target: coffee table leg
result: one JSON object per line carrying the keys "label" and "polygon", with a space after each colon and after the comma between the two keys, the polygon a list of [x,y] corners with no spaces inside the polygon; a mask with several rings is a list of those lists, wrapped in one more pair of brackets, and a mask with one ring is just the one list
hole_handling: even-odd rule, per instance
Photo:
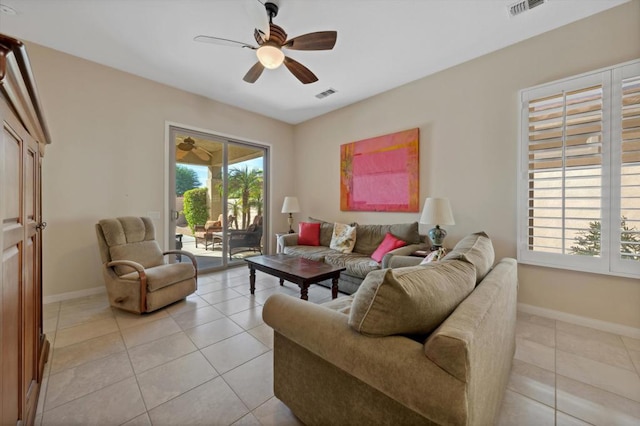
{"label": "coffee table leg", "polygon": [[253,296],[255,292],[255,268],[250,265],[249,264],[250,274],[250,292]]}
{"label": "coffee table leg", "polygon": [[309,284],[303,284],[299,287],[301,287],[301,299],[306,300],[308,300],[308,290]]}
{"label": "coffee table leg", "polygon": [[338,283],[339,279],[336,277],[332,279],[332,290],[331,288],[332,294],[332,299],[336,299],[338,296]]}

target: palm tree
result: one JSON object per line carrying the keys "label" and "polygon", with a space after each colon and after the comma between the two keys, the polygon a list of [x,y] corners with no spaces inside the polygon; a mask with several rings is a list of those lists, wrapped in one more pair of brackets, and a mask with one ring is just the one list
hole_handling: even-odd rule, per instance
{"label": "palm tree", "polygon": [[256,199],[260,199],[262,195],[263,179],[263,174],[262,170],[250,168],[246,165],[241,168],[232,168],[229,170],[228,189],[230,198],[238,198],[241,200],[242,220],[242,226],[245,230],[250,222],[250,212],[251,202]]}
{"label": "palm tree", "polygon": [[238,225],[237,218],[240,210],[240,206],[237,200],[233,200],[232,202],[231,199],[228,203],[229,211],[230,211],[230,215],[228,223],[228,227],[231,228],[233,223],[234,226],[235,224],[235,229],[238,229]]}

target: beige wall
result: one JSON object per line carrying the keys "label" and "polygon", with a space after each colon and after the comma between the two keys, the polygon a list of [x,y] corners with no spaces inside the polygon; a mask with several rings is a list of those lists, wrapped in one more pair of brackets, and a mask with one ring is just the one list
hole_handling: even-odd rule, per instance
{"label": "beige wall", "polygon": [[155,221],[159,240],[164,242],[165,198],[164,187],[165,165],[165,122],[174,122],[262,143],[271,146],[271,165],[272,229],[285,229],[287,223],[279,208],[285,195],[290,192],[293,179],[289,155],[293,148],[291,125],[261,116],[37,45],[28,44],[28,51],[53,141],[46,151],[43,166],[43,201],[44,219],[48,224],[44,237],[44,295],[49,296],[103,286],[94,225],[101,218],[129,215],[145,215],[150,211],[162,212],[161,219]]}
{"label": "beige wall", "polygon": [[[416,221],[420,214],[341,212],[339,201],[339,146],[345,143],[416,127],[420,127],[420,192],[422,201],[428,196],[442,196],[450,198],[457,225],[448,227],[450,245],[469,232],[484,230],[493,238],[498,258],[516,255],[516,174],[519,108],[518,93],[521,89],[640,57],[640,1],[636,0],[630,3],[469,62],[296,126],[294,136],[296,147],[296,189],[303,211],[298,217],[313,216],[330,220],[356,221],[360,223],[385,223]],[[636,280],[521,265],[519,302],[640,328],[640,284]]]}
{"label": "beige wall", "polygon": [[[48,148],[44,166],[44,215],[49,225],[45,233],[44,295],[53,295],[102,285],[93,225],[99,218],[164,210],[164,121],[181,123],[272,144],[271,216],[273,230],[286,229],[286,219],[279,212],[284,195],[298,195],[303,212],[296,215],[296,223],[307,216],[364,223],[411,222],[420,214],[341,212],[339,206],[339,148],[340,144],[415,127],[421,128],[420,199],[430,196],[450,197],[457,225],[448,227],[450,244],[472,231],[486,230],[494,241],[497,257],[516,256],[516,173],[518,126],[518,90],[524,88],[640,57],[640,0],[630,3],[377,96],[295,127],[35,45],[27,46],[55,145]],[[634,280],[528,266],[520,266],[520,302],[640,328],[640,284]]]}

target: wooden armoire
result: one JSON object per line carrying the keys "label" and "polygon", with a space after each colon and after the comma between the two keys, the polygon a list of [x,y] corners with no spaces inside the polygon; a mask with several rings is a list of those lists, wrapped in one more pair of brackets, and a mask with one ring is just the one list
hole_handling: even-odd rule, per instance
{"label": "wooden armoire", "polygon": [[48,353],[49,345],[43,332],[42,319],[42,231],[44,227],[41,212],[41,165],[45,146],[50,140],[25,47],[20,41],[0,34],[0,121],[2,128],[0,139],[0,243],[1,250],[0,280],[0,425],[30,425],[34,423],[44,365]]}

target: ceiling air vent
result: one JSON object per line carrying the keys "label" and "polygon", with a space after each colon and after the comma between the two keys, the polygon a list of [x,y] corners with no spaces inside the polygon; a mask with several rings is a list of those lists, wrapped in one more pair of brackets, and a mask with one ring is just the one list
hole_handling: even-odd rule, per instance
{"label": "ceiling air vent", "polygon": [[509,6],[509,12],[511,16],[515,16],[525,12],[546,2],[543,0],[523,0]]}
{"label": "ceiling air vent", "polygon": [[331,88],[329,88],[329,89],[320,93],[314,96],[317,97],[315,98],[321,99],[325,98],[337,92],[335,89]]}

